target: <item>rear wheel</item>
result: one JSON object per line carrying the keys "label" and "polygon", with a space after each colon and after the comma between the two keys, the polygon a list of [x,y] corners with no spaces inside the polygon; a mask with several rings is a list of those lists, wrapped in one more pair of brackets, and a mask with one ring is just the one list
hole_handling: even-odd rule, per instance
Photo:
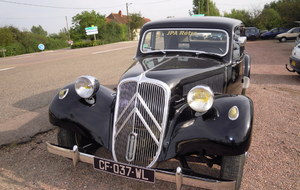
{"label": "rear wheel", "polygon": [[233,180],[236,181],[236,185],[235,190],[241,189],[240,188],[242,179],[243,171],[245,160],[245,154],[241,154],[243,155],[233,156],[223,156],[222,158],[220,175],[221,179],[229,180]]}
{"label": "rear wheel", "polygon": [[287,41],[286,37],[283,37],[278,40],[281,42],[286,42]]}

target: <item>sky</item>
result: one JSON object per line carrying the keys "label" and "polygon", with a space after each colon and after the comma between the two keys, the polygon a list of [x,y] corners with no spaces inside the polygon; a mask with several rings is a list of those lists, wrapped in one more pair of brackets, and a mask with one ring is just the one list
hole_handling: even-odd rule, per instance
{"label": "sky", "polygon": [[[125,16],[126,14],[126,3],[128,3],[128,13],[139,13],[143,16],[152,20],[157,20],[167,18],[168,16],[177,17],[185,17],[189,16],[189,10],[192,10],[193,5],[192,0],[108,0],[59,0],[0,0],[0,27],[12,25],[22,30],[30,30],[33,25],[36,26],[40,25],[49,33],[58,33],[63,27],[72,26],[72,17],[84,11],[89,11],[94,10],[100,14],[108,16],[111,13],[117,13],[120,9]],[[229,12],[233,9],[238,9],[253,10],[262,9],[265,4],[275,0],[212,0],[223,15],[224,12]]]}

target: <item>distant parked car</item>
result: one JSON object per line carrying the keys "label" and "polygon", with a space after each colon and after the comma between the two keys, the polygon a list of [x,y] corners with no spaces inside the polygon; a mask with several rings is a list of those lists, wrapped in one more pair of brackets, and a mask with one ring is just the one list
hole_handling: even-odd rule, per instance
{"label": "distant parked car", "polygon": [[248,40],[255,40],[259,38],[260,34],[260,32],[258,28],[254,27],[246,27],[245,30],[245,34]]}
{"label": "distant parked car", "polygon": [[296,42],[295,40],[296,45],[299,44],[300,44],[300,34],[299,34],[296,39]]}
{"label": "distant parked car", "polygon": [[290,61],[289,66],[287,63],[286,65],[286,69],[291,72],[297,72],[300,76],[300,43],[296,44],[296,45],[292,51],[292,55],[290,57]]}
{"label": "distant parked car", "polygon": [[272,39],[274,38],[279,34],[287,32],[289,29],[285,28],[275,28],[271,29],[271,30],[261,34],[260,38],[263,39]]}
{"label": "distant parked car", "polygon": [[295,27],[291,29],[285,33],[280,34],[276,36],[276,39],[280,40],[278,41],[280,42],[284,42],[288,40],[292,40],[297,38],[297,37],[300,33],[300,27]]}
{"label": "distant parked car", "polygon": [[260,30],[260,36],[265,33],[269,31],[267,30]]}

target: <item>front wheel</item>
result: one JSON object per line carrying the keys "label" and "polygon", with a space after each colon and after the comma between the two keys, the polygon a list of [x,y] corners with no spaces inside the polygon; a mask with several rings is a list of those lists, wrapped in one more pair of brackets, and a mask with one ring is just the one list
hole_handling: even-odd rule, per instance
{"label": "front wheel", "polygon": [[59,130],[57,136],[58,145],[65,148],[72,149],[73,149],[73,146],[76,145],[80,148],[80,151],[82,151],[85,153],[94,154],[98,148],[102,147],[101,146],[90,139],[85,137],[82,135],[73,131],[62,128],[59,128]]}
{"label": "front wheel", "polygon": [[236,181],[236,185],[235,190],[241,189],[240,188],[242,179],[243,171],[245,160],[245,154],[241,154],[243,155],[233,156],[223,156],[222,159],[220,175],[220,178],[226,180],[232,180]]}
{"label": "front wheel", "polygon": [[61,128],[60,127],[57,135],[57,137],[58,145],[66,148],[72,149],[75,144],[76,146],[75,132]]}

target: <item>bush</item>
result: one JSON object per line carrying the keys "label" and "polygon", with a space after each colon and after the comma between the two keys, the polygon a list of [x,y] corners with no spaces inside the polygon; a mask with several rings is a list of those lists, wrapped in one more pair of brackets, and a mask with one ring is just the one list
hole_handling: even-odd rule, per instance
{"label": "bush", "polygon": [[97,40],[95,41],[82,41],[76,42],[70,47],[73,49],[77,48],[90,47],[104,44],[101,42],[103,41]]}
{"label": "bush", "polygon": [[[8,56],[12,56],[22,54],[25,52],[25,49],[23,45],[19,43],[16,42],[16,43],[11,44],[5,47],[6,50],[5,55]],[[2,49],[1,47],[0,49]]]}
{"label": "bush", "polygon": [[50,49],[53,50],[58,49],[65,48],[69,46],[67,42],[63,40],[51,38],[49,36],[45,44],[46,49]]}

